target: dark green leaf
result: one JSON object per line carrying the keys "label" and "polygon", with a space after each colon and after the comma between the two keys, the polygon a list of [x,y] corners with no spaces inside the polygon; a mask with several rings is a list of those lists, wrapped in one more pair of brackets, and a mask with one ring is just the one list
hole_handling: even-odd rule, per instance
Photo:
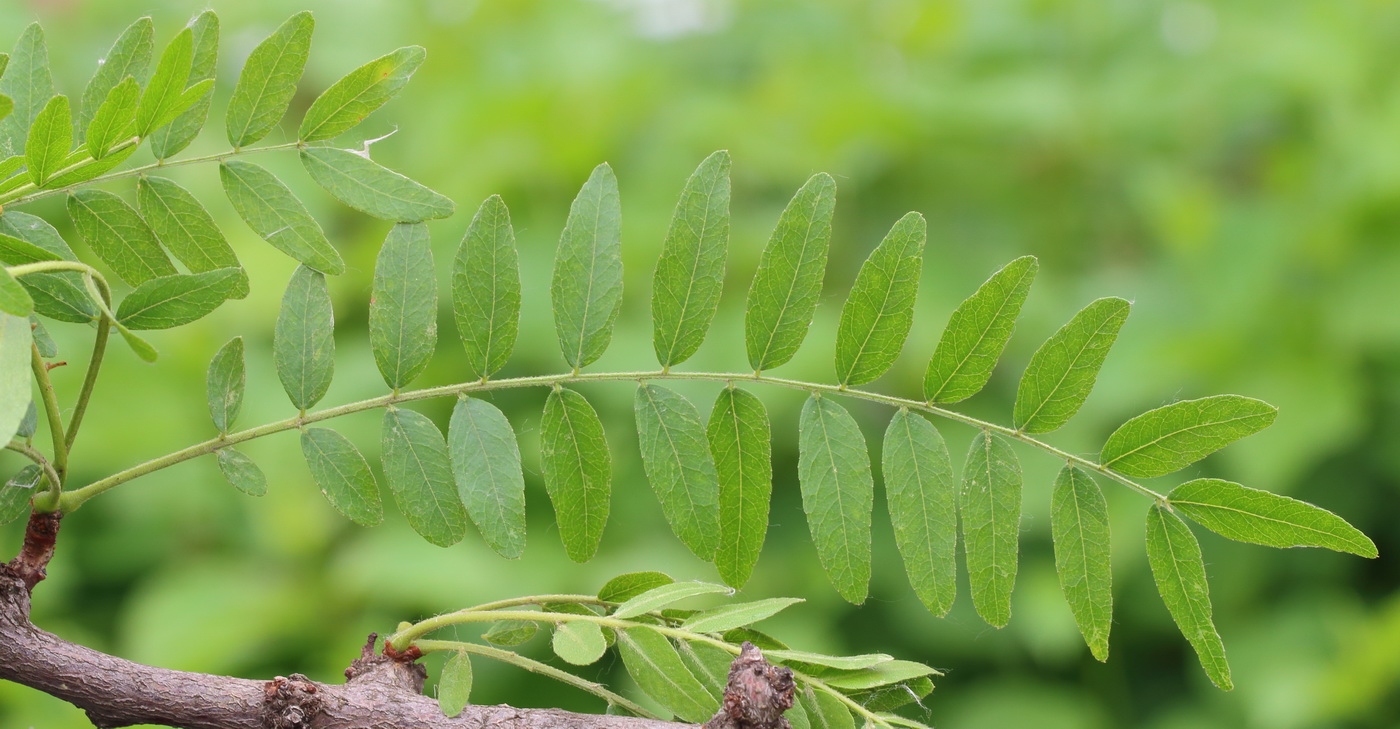
{"label": "dark green leaf", "polygon": [[951,609],[956,593],[957,491],[950,456],[941,434],[928,420],[902,408],[893,418],[885,433],[882,457],[882,471],[890,515],[897,544],[915,593],[932,615],[943,616]]}
{"label": "dark green leaf", "polygon": [[706,433],[719,482],[719,541],[714,562],[723,580],[736,588],[747,582],[757,561],[767,532],[769,507],[772,485],[771,438],[768,416],[761,401],[751,393],[731,387],[721,391],[712,411]]}
{"label": "dark green leaf", "polygon": [[0,120],[0,156],[19,153],[25,149],[29,130],[39,112],[55,94],[43,28],[35,21],[27,26],[17,41],[4,75],[0,79],[0,93],[12,100],[13,112]]}
{"label": "dark green leaf", "polygon": [[834,178],[825,173],[818,173],[810,178],[794,196],[783,212],[762,256],[748,295],[745,317],[746,348],[750,364],[756,371],[776,367],[790,360],[805,338],[817,304],[826,267],[836,189]]}
{"label": "dark green leaf", "polygon": [[457,402],[451,417],[448,436],[452,467],[458,494],[485,540],[501,556],[513,559],[523,554],[526,536],[524,484],[519,452],[514,431],[503,413],[485,400],[464,397]]}
{"label": "dark green leaf", "polygon": [[909,333],[922,265],[927,226],[922,214],[911,212],[900,219],[861,267],[843,308],[837,335],[835,360],[837,376],[843,385],[858,385],[873,381],[889,369],[897,358]]}
{"label": "dark green leaf", "polygon": [[[112,92],[128,78],[132,78],[131,83],[139,93],[140,82],[145,78],[154,49],[152,20],[148,17],[142,17],[126,28],[103,57],[98,62],[97,70],[84,89],[77,120],[78,140],[87,139],[89,148],[95,150],[99,148],[93,141],[94,121],[98,108],[112,98]],[[105,153],[99,154],[95,152],[93,157],[102,157]]]}
{"label": "dark green leaf", "polygon": [[24,287],[5,268],[0,268],[0,311],[15,316],[28,317],[34,310],[34,301]]}
{"label": "dark green leaf", "polygon": [[667,607],[683,600],[701,595],[722,593],[731,595],[733,590],[723,585],[694,581],[663,583],[628,599],[613,612],[612,617],[620,619],[632,618]]}
{"label": "dark green leaf", "polygon": [[58,95],[50,99],[37,116],[30,130],[25,149],[26,163],[30,179],[35,186],[42,188],[62,165],[72,146],[72,124],[67,96]]}
{"label": "dark green leaf", "polygon": [[1237,395],[1220,395],[1192,400],[1181,401],[1149,411],[1126,422],[1110,435],[1102,451],[1100,463],[1122,474],[1135,477],[1154,477],[1180,470],[1235,441],[1259,431],[1271,424],[1278,410],[1264,401]]}
{"label": "dark green leaf", "polygon": [[635,399],[635,414],[644,469],[673,531],[694,554],[704,560],[713,559],[718,545],[719,528],[718,511],[719,482],[704,431],[694,406],[682,396],[668,389],[644,383],[638,388]]}
{"label": "dark green leaf", "polygon": [[223,346],[212,359],[207,373],[207,398],[212,420],[221,434],[227,433],[234,422],[241,408],[246,384],[245,357],[242,337],[235,337]]}
{"label": "dark green leaf", "polygon": [[1306,502],[1218,479],[1198,479],[1179,485],[1168,496],[1169,503],[1194,521],[1223,536],[1238,541],[1282,548],[1304,546],[1326,548],[1370,558],[1379,556],[1374,542],[1339,516]]}
{"label": "dark green leaf", "polygon": [[301,447],[314,481],[336,510],[362,526],[375,526],[382,520],[382,511],[377,484],[364,458],[351,442],[338,432],[324,428],[308,428],[302,432]]}
{"label": "dark green leaf", "polygon": [[32,400],[32,383],[30,371],[32,334],[28,318],[0,312],[0,443],[8,443],[16,434]]}
{"label": "dark green leaf", "polygon": [[229,143],[238,149],[261,139],[276,126],[285,113],[301,77],[309,50],[314,24],[312,13],[304,11],[292,16],[252,51],[243,67],[228,106],[226,125]]}
{"label": "dark green leaf", "polygon": [[468,704],[473,680],[472,668],[469,654],[463,651],[456,651],[448,660],[439,679],[438,686],[438,701],[440,709],[447,717],[457,717]]}
{"label": "dark green leaf", "polygon": [[382,246],[376,264],[369,313],[369,326],[371,347],[378,367],[387,384],[395,390],[407,385],[425,369],[435,349],[437,333],[437,306],[436,283],[430,238],[425,223],[394,225]]}
{"label": "dark green leaf", "polygon": [[688,670],[667,638],[650,627],[640,626],[625,630],[618,645],[628,672],[645,693],[674,713],[683,721],[694,723],[705,722],[714,712],[714,703],[704,688]]}
{"label": "dark green leaf", "polygon": [[491,628],[482,634],[482,639],[495,645],[509,647],[523,644],[535,636],[538,631],[537,623],[525,620],[502,620],[492,624]]}
{"label": "dark green leaf", "polygon": [[224,448],[216,452],[219,469],[227,481],[241,492],[253,496],[261,496],[265,494],[267,489],[266,479],[263,473],[249,457],[231,448]]}
{"label": "dark green leaf", "polygon": [[1193,646],[1205,671],[1217,687],[1227,691],[1233,687],[1223,645],[1212,621],[1212,610],[1203,559],[1198,543],[1188,526],[1177,516],[1159,504],[1154,504],[1148,515],[1146,544],[1149,562],[1159,593],[1182,633]]}
{"label": "dark green leaf", "polygon": [[786,608],[804,601],[799,598],[772,598],[750,602],[728,605],[700,612],[685,620],[681,628],[699,633],[721,632],[758,622],[774,615]]}
{"label": "dark green leaf", "polygon": [[228,268],[193,274],[176,274],[149,279],[138,286],[122,301],[117,311],[118,320],[131,330],[165,329],[180,326],[206,316],[231,296],[245,278],[241,269]]}
{"label": "dark green leaf", "polygon": [[[68,259],[77,260],[72,250],[53,227],[39,217],[16,211],[6,211],[0,217],[0,261],[13,265],[44,260]],[[100,314],[89,296],[78,272],[56,272],[27,275],[20,280],[34,300],[36,314],[62,321],[76,323],[90,322]]]}
{"label": "dark green leaf", "polygon": [[411,410],[392,408],[385,412],[383,423],[383,467],[385,476],[401,511],[405,514],[413,530],[436,546],[448,547],[462,540],[466,532],[467,513],[458,494],[447,444],[435,423],[425,415]]}
{"label": "dark green leaf", "polygon": [[1112,575],[1109,520],[1106,502],[1099,487],[1088,474],[1072,465],[1066,465],[1058,475],[1052,496],[1051,523],[1057,573],[1061,587],[1081,632],[1094,657],[1101,661],[1107,661],[1112,620]]}
{"label": "dark green leaf", "polygon": [[1076,414],[1089,394],[1105,359],[1129,313],[1130,302],[1119,298],[1110,297],[1096,300],[1079,312],[1040,347],[1032,357],[1018,388],[1013,417],[1016,428],[1029,433],[1044,433],[1058,429]]}
{"label": "dark green leaf", "polygon": [[1017,456],[1005,440],[984,431],[975,437],[968,455],[964,471],[960,505],[965,553],[971,592],[978,614],[994,627],[1004,627],[1010,619],[1010,599],[1017,572],[1019,527],[1021,515],[1022,476]]}
{"label": "dark green leaf", "polygon": [[261,237],[286,254],[306,265],[329,275],[344,273],[345,266],[340,256],[326,238],[320,226],[288,188],[270,172],[255,164],[239,160],[225,160],[220,167],[221,179],[229,200],[242,219]]}
{"label": "dark green leaf", "polygon": [[974,395],[984,387],[1014,328],[1015,323],[1038,268],[1038,263],[1033,256],[1026,256],[1013,261],[996,273],[954,311],[942,335],[926,372],[924,383],[924,393],[927,401],[937,403],[954,403]]}
{"label": "dark green leaf", "polygon": [[707,690],[717,706],[721,700],[727,683],[730,666],[735,656],[715,645],[692,641],[680,641],[678,645],[678,652],[684,664]]}
{"label": "dark green leaf", "polygon": [[397,94],[423,62],[427,52],[420,46],[408,46],[369,62],[346,75],[324,91],[310,106],[300,126],[299,136],[302,141],[309,142],[333,138],[352,128]]}
{"label": "dark green leaf", "polygon": [[94,252],[125,282],[134,286],[154,278],[176,274],[175,268],[159,245],[152,229],[132,207],[116,195],[102,190],[83,189],[73,192],[68,199],[68,210],[80,235]]}
{"label": "dark green leaf", "polygon": [[303,165],[313,180],[334,197],[349,206],[374,217],[390,221],[411,222],[448,217],[454,213],[455,205],[451,200],[411,179],[369,160],[368,154],[331,147],[307,147],[300,152]]}
{"label": "dark green leaf", "polygon": [[86,145],[91,156],[95,159],[101,159],[107,156],[114,146],[135,136],[134,129],[135,114],[140,96],[140,87],[135,78],[128,76],[115,86],[92,115],[90,123],[86,127]]}
{"label": "dark green leaf", "polygon": [[714,316],[723,287],[724,267],[730,227],[730,155],[722,150],[708,156],[688,179],[675,209],[653,280],[652,307],[655,351],[663,368],[679,364],[693,355],[702,342]]}
{"label": "dark green leaf", "polygon": [[[204,93],[195,103],[184,110],[167,125],[159,125],[150,137],[152,153],[159,159],[166,159],[184,149],[198,134],[207,119],[212,93]],[[211,10],[206,10],[193,20],[189,27],[193,31],[192,60],[188,81],[196,89],[200,82],[213,80],[216,72],[219,41],[219,22],[216,14]]]}
{"label": "dark green leaf", "polygon": [[555,512],[561,539],[570,558],[577,562],[587,561],[596,553],[610,509],[611,481],[611,458],[601,422],[593,408],[581,394],[558,387],[548,396],[541,424],[541,471]]}
{"label": "dark green leaf", "polygon": [[193,30],[188,27],[179,32],[163,51],[155,72],[145,90],[139,103],[136,116],[137,136],[146,137],[157,127],[172,120],[180,111],[174,111],[189,78],[193,53]]}
{"label": "dark green leaf", "polygon": [[[138,203],[141,214],[167,249],[192,272],[198,273],[220,269],[240,269],[236,255],[211,215],[192,193],[171,180],[159,177],[143,176],[137,180]],[[238,281],[231,294],[231,298],[243,298],[248,292],[247,275],[240,271]]]}
{"label": "dark green leaf", "polygon": [[636,596],[655,588],[674,583],[673,579],[664,573],[653,571],[644,571],[619,575],[609,580],[599,591],[597,595],[599,599],[608,602],[622,603]]}
{"label": "dark green leaf", "polygon": [[521,301],[521,288],[515,239],[507,207],[499,196],[494,195],[483,202],[466,231],[454,260],[451,282],[455,320],[467,354],[466,370],[472,377],[485,378],[499,370],[509,358],[516,340]]}
{"label": "dark green leaf", "polygon": [[804,509],[819,558],[831,581],[843,598],[855,604],[861,604],[867,595],[871,564],[871,525],[874,486],[868,452],[859,426],[846,410],[833,400],[813,394],[804,405],[800,422],[798,471]]}
{"label": "dark green leaf", "polygon": [[556,254],[551,286],[551,295],[558,339],[566,361],[575,369],[587,366],[603,354],[611,339],[613,325],[621,308],[623,279],[620,240],[621,211],[617,182],[611,168],[605,163],[595,168],[573,202]]}
{"label": "dark green leaf", "polygon": [[289,281],[274,330],[273,357],[281,382],[294,406],[303,411],[312,407],[323,397],[332,380],[334,364],[333,308],[323,274],[304,266],[299,266]]}
{"label": "dark green leaf", "polygon": [[556,628],[552,640],[552,647],[555,653],[565,661],[574,665],[589,665],[601,658],[608,645],[601,628],[597,623],[586,621],[572,621],[559,624]]}

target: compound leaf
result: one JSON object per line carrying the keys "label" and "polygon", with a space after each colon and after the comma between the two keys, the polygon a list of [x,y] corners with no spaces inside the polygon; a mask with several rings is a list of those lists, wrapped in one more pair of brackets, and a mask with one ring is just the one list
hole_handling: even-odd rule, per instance
{"label": "compound leaf", "polygon": [[[184,149],[198,134],[205,124],[212,98],[211,93],[202,93],[189,107],[184,109],[167,124],[158,125],[150,137],[151,148],[157,159],[166,159]],[[202,82],[213,81],[216,72],[219,42],[219,19],[212,10],[205,10],[188,25],[193,34],[192,45],[192,60],[187,81],[193,85],[183,93],[188,94]],[[185,103],[183,97],[175,106]]]}
{"label": "compound leaf", "polygon": [[731,387],[721,391],[712,410],[706,432],[719,483],[719,541],[714,562],[722,579],[731,586],[740,587],[748,581],[763,545],[768,526],[769,505],[772,487],[771,438],[769,419],[761,401],[750,392]]}
{"label": "compound leaf", "polygon": [[307,428],[301,434],[301,447],[314,481],[336,510],[362,526],[375,526],[382,520],[382,510],[377,485],[365,459],[350,441],[336,431],[325,428]]}
{"label": "compound leaf", "polygon": [[345,266],[339,254],[330,244],[320,226],[290,190],[270,172],[255,164],[240,160],[225,160],[220,166],[221,180],[231,204],[241,217],[258,235],[277,248],[305,265],[329,275],[344,273]]}
{"label": "compound leaf", "polygon": [[1075,315],[1070,321],[1047,340],[1033,355],[1018,388],[1013,417],[1016,428],[1028,433],[1044,433],[1058,429],[1076,414],[1091,391],[1099,371],[1129,312],[1130,302],[1119,298],[1110,297],[1096,300]]}
{"label": "compound leaf", "polygon": [[643,691],[686,722],[699,723],[706,721],[713,713],[713,701],[706,690],[686,667],[668,639],[650,627],[638,626],[622,632],[619,646],[625,668]]}
{"label": "compound leaf", "polygon": [[[143,176],[137,180],[138,205],[141,214],[167,249],[192,272],[199,273],[221,269],[241,269],[235,253],[212,216],[194,195],[174,181],[161,177]],[[243,298],[249,291],[246,274],[240,270],[239,279],[231,295],[232,298]]]}
{"label": "compound leaf", "polygon": [[845,409],[831,399],[814,394],[805,403],[801,413],[799,439],[799,478],[804,509],[819,558],[831,581],[843,598],[855,604],[861,604],[867,596],[871,565],[871,525],[874,487],[869,458],[864,438],[856,422]]}
{"label": "compound leaf", "polygon": [[621,308],[623,279],[620,243],[620,201],[615,174],[606,162],[595,168],[574,200],[557,250],[551,286],[551,295],[558,339],[567,364],[577,369],[596,361],[606,349],[611,339],[613,325]]}
{"label": "compound leaf", "polygon": [[468,706],[473,679],[473,674],[469,654],[464,651],[455,651],[447,661],[438,682],[438,706],[446,717],[457,717]]}
{"label": "compound leaf", "polygon": [[63,165],[72,145],[72,127],[68,97],[58,94],[50,99],[35,118],[26,143],[25,156],[29,177],[35,186],[42,188]]}
{"label": "compound leaf", "polygon": [[838,328],[835,361],[837,376],[843,385],[858,385],[873,381],[888,370],[898,356],[910,330],[927,235],[925,218],[917,212],[910,212],[897,221],[880,245],[872,252],[860,269],[843,308]]}
{"label": "compound leaf", "polygon": [[1194,521],[1219,534],[1233,540],[1275,547],[1321,547],[1371,558],[1379,556],[1374,542],[1339,516],[1308,503],[1224,480],[1207,478],[1190,481],[1175,488],[1168,496],[1168,502]]}
{"label": "compound leaf", "polygon": [[1021,516],[1022,478],[1019,461],[1006,440],[984,431],[974,438],[965,466],[960,502],[965,554],[973,602],[980,616],[994,627],[1004,627],[1010,619],[1010,599],[1017,571],[1019,526]]}
{"label": "compound leaf", "polygon": [[1129,420],[1110,435],[1102,451],[1100,460],[1103,465],[1125,475],[1136,477],[1154,477],[1180,470],[1235,441],[1259,431],[1272,424],[1278,409],[1260,400],[1237,395],[1219,395],[1173,403],[1144,413]]}
{"label": "compound leaf", "polygon": [[954,311],[942,335],[926,372],[924,383],[924,393],[927,400],[934,403],[954,403],[972,396],[984,387],[1011,334],[1038,267],[1038,261],[1032,256],[1024,256],[1013,261],[993,275]]}
{"label": "compound leaf", "polygon": [[421,65],[427,52],[420,46],[407,46],[365,64],[340,79],[328,88],[311,104],[300,125],[299,136],[302,141],[309,142],[333,138],[352,128],[397,94]]}
{"label": "compound leaf", "polygon": [[4,74],[0,79],[0,93],[11,100],[13,112],[0,120],[0,157],[19,153],[25,149],[29,130],[39,112],[56,93],[50,69],[44,31],[38,22],[28,25],[17,41]]}
{"label": "compound leaf", "polygon": [[1081,632],[1094,657],[1100,661],[1107,661],[1112,617],[1112,579],[1108,507],[1099,487],[1087,473],[1072,465],[1065,465],[1056,479],[1052,496],[1051,523],[1056,569],[1061,587]]}
{"label": "compound leaf", "polygon": [[448,447],[441,432],[433,421],[423,414],[411,410],[392,408],[385,412],[382,429],[384,474],[397,503],[415,532],[431,543],[445,548],[462,540],[466,532],[467,513],[457,492]]}
{"label": "compound leaf", "polygon": [[135,286],[154,278],[176,274],[176,269],[159,245],[154,232],[137,211],[115,194],[101,190],[82,189],[74,192],[68,197],[68,211],[80,235],[100,258],[125,282]]}
{"label": "compound leaf", "polygon": [[487,401],[475,398],[461,398],[455,406],[450,420],[448,437],[453,473],[458,493],[470,516],[489,545],[501,556],[513,559],[523,554],[526,534],[524,486],[520,456],[514,431],[503,413]]}
{"label": "compound leaf", "polygon": [[135,115],[140,96],[140,87],[135,78],[128,76],[114,86],[92,115],[90,123],[86,127],[86,145],[91,158],[100,160],[106,157],[114,146],[131,138],[134,134]]}
{"label": "compound leaf", "polygon": [[1154,504],[1148,515],[1146,544],[1149,563],[1159,592],[1178,627],[1194,648],[1206,673],[1218,688],[1229,691],[1233,688],[1223,644],[1212,621],[1212,610],[1203,559],[1198,543],[1188,526],[1176,515],[1160,504]]}
{"label": "compound leaf", "polygon": [[32,331],[28,318],[0,312],[0,442],[8,443],[18,431],[32,400],[32,384],[30,371]]}
{"label": "compound leaf", "polygon": [[223,346],[212,359],[207,373],[207,399],[212,421],[221,434],[227,433],[241,409],[246,383],[244,343],[242,337],[235,337]]}
{"label": "compound leaf", "polygon": [[230,447],[217,451],[217,460],[220,471],[226,480],[240,491],[251,496],[261,496],[265,494],[267,489],[266,477],[261,470],[252,460],[242,453]]}
{"label": "compound leaf", "polygon": [[552,640],[552,648],[560,658],[573,665],[589,665],[597,661],[605,653],[608,643],[601,628],[597,623],[586,621],[570,621],[559,624],[556,628]]}
{"label": "compound leaf", "polygon": [[118,320],[129,329],[140,330],[173,328],[192,322],[209,314],[232,295],[245,278],[241,269],[227,268],[192,274],[175,274],[153,278],[141,283],[122,301],[116,313]]}
{"label": "compound leaf", "polygon": [[283,116],[294,94],[308,55],[314,23],[311,12],[303,11],[292,16],[251,52],[243,67],[229,103],[226,120],[228,139],[232,146],[239,148],[260,140],[277,125]]}
{"label": "compound leaf", "polygon": [[[45,260],[76,260],[73,251],[54,228],[41,218],[18,211],[5,211],[0,217],[0,261],[10,265],[15,265]],[[19,280],[28,291],[35,304],[36,313],[59,321],[85,323],[94,320],[100,313],[86,292],[81,276],[78,272],[32,273]]]}
{"label": "compound leaf", "polygon": [[724,266],[730,228],[730,155],[722,150],[713,153],[702,162],[686,182],[672,218],[653,279],[652,308],[654,331],[653,340],[658,359],[663,367],[669,367],[687,360],[700,346],[715,314],[723,286]]}
{"label": "compound leaf", "polygon": [[300,265],[289,280],[274,329],[273,358],[280,380],[293,405],[304,411],[314,406],[324,395],[332,381],[334,364],[333,309],[323,273]]}
{"label": "compound leaf", "polygon": [[568,556],[576,562],[585,562],[596,553],[609,514],[611,489],[611,458],[601,422],[593,408],[581,394],[564,388],[557,388],[548,395],[541,423],[541,468],[546,488],[554,508],[561,538]]}
{"label": "compound leaf", "polygon": [[943,616],[951,609],[956,593],[957,493],[950,455],[939,431],[924,417],[901,408],[886,429],[882,454],[882,470],[888,506],[897,544],[913,589],[927,609],[936,616]]}
{"label": "compound leaf", "polygon": [[369,311],[370,344],[378,367],[387,384],[395,390],[407,385],[426,368],[434,352],[437,334],[437,305],[436,282],[429,234],[425,223],[395,225],[388,234],[377,258]]}
{"label": "compound leaf", "polygon": [[467,354],[466,371],[474,377],[485,378],[499,370],[510,357],[517,337],[521,300],[521,288],[515,239],[508,209],[499,195],[493,195],[482,203],[467,229],[454,259],[451,283],[455,320]]}
{"label": "compound leaf", "polygon": [[719,539],[718,497],[720,488],[715,467],[697,411],[687,399],[671,390],[644,383],[638,388],[635,399],[635,411],[643,466],[668,522],[676,534],[696,556],[708,561],[714,557]]}
{"label": "compound leaf", "polygon": [[[94,150],[98,148],[93,142],[93,123],[97,110],[112,97],[112,92],[129,77],[138,92],[141,81],[145,78],[154,49],[152,20],[148,17],[141,17],[126,28],[99,62],[96,71],[84,89],[77,118],[78,140],[87,139],[89,148]],[[93,157],[105,156],[94,152]]]}
{"label": "compound leaf", "polygon": [[334,197],[349,206],[377,218],[399,222],[413,222],[447,217],[453,214],[455,206],[451,200],[411,179],[378,164],[362,153],[331,147],[309,147],[302,149],[300,156],[304,167],[313,180]]}

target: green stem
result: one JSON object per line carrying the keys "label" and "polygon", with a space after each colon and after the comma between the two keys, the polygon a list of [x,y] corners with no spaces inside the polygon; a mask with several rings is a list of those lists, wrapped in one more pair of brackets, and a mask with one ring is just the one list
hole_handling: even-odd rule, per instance
{"label": "green stem", "polygon": [[63,480],[66,474],[67,460],[66,438],[56,395],[49,374],[48,367],[39,352],[37,345],[33,345],[31,361],[32,369],[39,388],[51,434],[53,453],[52,466],[59,480],[51,485],[52,490],[61,490]]}
{"label": "green stem", "polygon": [[[68,425],[65,444],[67,450],[71,451],[93,392],[110,335],[112,324],[111,320],[104,316],[99,320],[92,353],[86,374]],[[104,293],[106,285],[104,281],[103,286]]]}
{"label": "green stem", "polygon": [[617,604],[602,600],[592,595],[583,595],[556,594],[552,595],[541,595],[512,598],[480,604],[466,609],[468,611],[479,611],[498,610],[503,608],[536,605],[541,606],[554,603],[572,603],[608,606]]}
{"label": "green stem", "polygon": [[43,454],[26,442],[15,440],[7,444],[5,448],[23,455],[39,466],[47,482],[50,486],[43,495],[35,495],[35,509],[42,512],[51,512],[57,509],[59,504],[59,493],[51,485],[60,483],[59,478],[53,467]]}
{"label": "green stem", "polygon": [[92,275],[102,281],[105,289],[106,283],[100,272],[88,265],[77,261],[59,260],[48,260],[6,267],[7,272],[16,278],[31,274],[64,271],[75,271]]}
{"label": "green stem", "polygon": [[1091,460],[1066,452],[1022,432],[923,402],[866,391],[755,374],[644,371],[640,372],[571,373],[461,383],[394,393],[300,415],[211,439],[134,466],[64,494],[63,511],[70,512],[95,495],[133,479],[236,444],[348,414],[414,401],[496,390],[530,387],[548,387],[585,382],[667,380],[690,381],[713,381],[725,383],[752,382],[812,393],[837,395],[916,410],[999,434],[1038,448],[1068,462],[1093,471],[1156,500],[1164,500],[1164,496]]}
{"label": "green stem", "polygon": [[612,704],[619,706],[639,716],[659,720],[659,716],[626,698],[609,690],[601,684],[587,680],[543,663],[509,651],[486,645],[456,641],[424,640],[414,644],[425,653],[440,651],[465,652],[489,657],[559,681],[600,697]]}

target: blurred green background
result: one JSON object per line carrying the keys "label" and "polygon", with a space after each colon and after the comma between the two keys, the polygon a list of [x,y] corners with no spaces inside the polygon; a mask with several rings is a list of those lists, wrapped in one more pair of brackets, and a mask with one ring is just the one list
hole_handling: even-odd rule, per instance
{"label": "blurred green background", "polygon": [[[499,192],[512,208],[527,286],[522,340],[504,375],[562,371],[544,284],[570,199],[595,163],[610,161],[621,179],[628,295],[614,344],[596,369],[652,367],[648,304],[651,271],[679,188],[696,163],[715,148],[734,154],[734,218],[727,296],[705,346],[686,368],[743,370],[741,299],[773,222],[792,191],[817,170],[835,174],[840,188],[827,293],[803,350],[775,374],[830,381],[836,315],[859,262],[903,211],[922,210],[931,231],[914,333],[898,366],[873,387],[913,396],[947,314],[994,269],[1022,253],[1039,256],[1042,270],[1001,369],[966,411],[1007,422],[1019,370],[1039,343],[1093,297],[1119,294],[1137,305],[1083,413],[1051,443],[1089,455],[1124,418],[1175,399],[1238,391],[1281,406],[1274,427],[1154,487],[1211,474],[1315,502],[1352,520],[1378,542],[1381,560],[1234,544],[1198,529],[1238,690],[1214,691],[1156,596],[1142,551],[1143,498],[1107,483],[1114,523],[1116,620],[1110,662],[1093,662],[1058,591],[1047,530],[1053,459],[1022,450],[1027,477],[1021,568],[1010,627],[994,631],[974,616],[964,583],[952,615],[933,619],[910,593],[881,505],[877,504],[873,597],[859,609],[841,602],[822,575],[802,517],[795,479],[796,393],[762,391],[776,425],[773,529],[745,599],[794,594],[810,601],[764,626],[789,642],[813,650],[892,653],[949,669],[916,717],[942,728],[1400,727],[1400,534],[1394,509],[1400,472],[1400,4],[1370,1],[878,0],[856,3],[785,0],[301,0],[319,26],[290,122],[268,142],[291,140],[300,111],[339,75],[402,44],[427,46],[429,59],[402,95],[340,141],[346,147],[397,130],[374,155],[458,201],[458,215],[432,225],[440,278],[478,202]],[[669,534],[638,465],[627,385],[582,387],[601,411],[616,455],[614,512],[598,559],[579,567],[564,557],[536,465],[541,391],[495,396],[516,424],[525,460],[531,531],[525,557],[512,563],[493,555],[475,535],[445,551],[416,538],[390,504],[385,525],[363,530],[336,515],[315,490],[291,435],[248,445],[271,480],[267,497],[249,500],[222,483],[212,458],[191,462],[119,488],[67,518],[58,556],[35,599],[34,622],[63,636],[123,656],[172,668],[262,677],[298,671],[335,682],[369,631],[486,600],[535,592],[591,592],[616,572],[661,568],[680,578],[716,578]],[[250,271],[254,293],[184,331],[151,335],[163,358],[150,367],[116,344],[71,466],[77,484],[213,435],[204,407],[204,368],[222,342],[242,334],[250,347],[245,426],[291,415],[270,363],[271,324],[292,263],[253,236],[225,203],[212,165],[170,171],[209,203]],[[337,307],[337,375],[326,405],[383,393],[366,341],[365,312],[374,256],[388,226],[339,206],[285,156],[260,158],[300,191],[352,268],[332,283]],[[150,13],[162,44],[202,6],[164,0],[6,0],[0,4],[0,49],[36,18],[46,26],[60,92],[76,95],[121,27]],[[222,109],[244,56],[294,8],[273,0],[211,1],[224,27],[215,113],[192,153],[222,151]],[[474,701],[600,711],[600,701],[479,660]],[[14,684],[0,684],[0,727],[88,727],[77,709]],[[65,403],[77,389],[91,334],[82,327],[54,325],[68,366],[54,372]],[[445,308],[438,357],[418,385],[452,383],[460,347]],[[375,460],[379,413],[366,413],[337,423]],[[870,439],[882,433],[889,411],[851,402]],[[59,200],[29,206],[73,237]],[[941,429],[957,455],[972,433],[951,423]],[[20,529],[0,527],[0,554],[13,554]],[[625,686],[620,668],[607,658],[599,670]],[[714,388],[684,389],[705,408]],[[447,402],[422,406],[445,423]]]}

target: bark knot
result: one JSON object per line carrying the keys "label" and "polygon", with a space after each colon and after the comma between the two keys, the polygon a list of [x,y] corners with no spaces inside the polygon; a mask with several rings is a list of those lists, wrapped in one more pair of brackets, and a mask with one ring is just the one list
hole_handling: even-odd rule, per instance
{"label": "bark knot", "polygon": [[307,729],[313,720],[322,710],[323,702],[316,684],[302,674],[293,674],[289,677],[279,676],[264,684],[264,722],[269,729]]}
{"label": "bark knot", "polygon": [[769,664],[758,647],[746,641],[742,645],[740,655],[732,662],[720,710],[704,725],[704,729],[791,729],[789,722],[783,717],[783,713],[793,706],[795,690],[793,675],[790,669]]}

